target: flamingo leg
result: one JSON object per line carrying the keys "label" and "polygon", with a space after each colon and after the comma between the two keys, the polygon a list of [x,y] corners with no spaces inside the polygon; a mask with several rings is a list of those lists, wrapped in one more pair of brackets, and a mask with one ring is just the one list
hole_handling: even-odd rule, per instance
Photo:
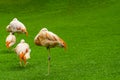
{"label": "flamingo leg", "polygon": [[22,66],[22,60],[23,62],[23,59],[25,64],[26,60],[24,60],[24,53],[22,51],[19,56],[20,60],[20,66]]}
{"label": "flamingo leg", "polygon": [[20,66],[22,66],[22,54],[19,55],[20,61]]}
{"label": "flamingo leg", "polygon": [[50,58],[51,60],[50,53],[50,48],[48,48],[48,76],[50,72]]}
{"label": "flamingo leg", "polygon": [[20,66],[22,66],[22,61],[20,61]]}
{"label": "flamingo leg", "polygon": [[23,57],[24,63],[24,67],[26,67],[26,57],[25,56]]}

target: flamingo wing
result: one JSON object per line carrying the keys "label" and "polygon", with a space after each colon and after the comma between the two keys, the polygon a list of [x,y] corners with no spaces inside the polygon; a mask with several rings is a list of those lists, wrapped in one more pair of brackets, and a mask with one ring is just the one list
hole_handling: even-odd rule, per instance
{"label": "flamingo wing", "polygon": [[59,37],[55,34],[49,31],[46,31],[44,37],[45,35],[45,38],[51,41],[58,41],[59,39]]}

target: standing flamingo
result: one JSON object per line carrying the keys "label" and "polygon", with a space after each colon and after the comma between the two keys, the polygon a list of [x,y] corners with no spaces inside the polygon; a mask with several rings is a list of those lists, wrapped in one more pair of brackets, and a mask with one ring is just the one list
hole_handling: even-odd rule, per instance
{"label": "standing flamingo", "polygon": [[66,50],[66,43],[60,38],[55,34],[47,30],[47,28],[42,28],[35,38],[34,41],[35,44],[39,46],[43,46],[47,48],[48,52],[48,76],[50,72],[50,58],[51,60],[50,53],[50,48],[53,48],[58,46],[59,47],[65,48]]}
{"label": "standing flamingo", "polygon": [[7,27],[6,29],[8,32],[17,33],[26,33],[24,34],[28,35],[28,33],[26,29],[25,25],[16,18],[14,18]]}
{"label": "standing flamingo", "polygon": [[11,33],[7,36],[6,41],[6,47],[9,48],[15,44],[16,42],[16,37],[10,32]]}
{"label": "standing flamingo", "polygon": [[29,46],[25,41],[26,40],[22,39],[19,44],[15,47],[15,52],[16,52],[20,59],[20,64],[22,67],[22,61],[24,61],[24,66],[26,66],[26,60],[30,58],[30,54],[31,50]]}

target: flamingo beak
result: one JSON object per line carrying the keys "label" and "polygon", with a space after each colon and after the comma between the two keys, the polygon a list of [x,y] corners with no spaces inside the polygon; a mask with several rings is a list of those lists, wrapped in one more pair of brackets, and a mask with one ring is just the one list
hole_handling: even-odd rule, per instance
{"label": "flamingo beak", "polygon": [[9,48],[10,46],[9,47],[10,42],[7,41],[6,43],[6,47]]}
{"label": "flamingo beak", "polygon": [[28,33],[26,29],[22,29],[22,32],[26,34],[27,37],[28,35]]}
{"label": "flamingo beak", "polygon": [[26,36],[28,36],[28,32],[27,31],[25,32]]}
{"label": "flamingo beak", "polygon": [[63,45],[65,52],[67,48],[67,46],[65,42],[64,42],[63,41]]}

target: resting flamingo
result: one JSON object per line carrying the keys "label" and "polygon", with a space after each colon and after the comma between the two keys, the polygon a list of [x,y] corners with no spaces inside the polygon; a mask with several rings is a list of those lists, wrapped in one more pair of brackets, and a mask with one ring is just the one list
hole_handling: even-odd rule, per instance
{"label": "resting flamingo", "polygon": [[14,18],[7,27],[6,29],[8,32],[17,33],[26,33],[24,34],[28,35],[28,33],[26,29],[25,25],[16,18]]}
{"label": "resting flamingo", "polygon": [[7,36],[6,41],[6,47],[9,48],[15,44],[16,42],[16,37],[10,32],[11,33]]}
{"label": "resting flamingo", "polygon": [[48,52],[48,76],[50,72],[50,58],[51,60],[50,53],[50,48],[59,47],[67,49],[66,48],[66,43],[59,37],[55,34],[47,30],[47,28],[42,28],[35,38],[34,41],[35,44],[39,46],[43,46],[47,48]]}
{"label": "resting flamingo", "polygon": [[16,52],[20,59],[20,64],[22,67],[22,61],[24,61],[24,66],[26,66],[26,60],[30,58],[30,54],[31,50],[28,43],[26,43],[24,39],[22,39],[19,44],[15,47],[15,52]]}

